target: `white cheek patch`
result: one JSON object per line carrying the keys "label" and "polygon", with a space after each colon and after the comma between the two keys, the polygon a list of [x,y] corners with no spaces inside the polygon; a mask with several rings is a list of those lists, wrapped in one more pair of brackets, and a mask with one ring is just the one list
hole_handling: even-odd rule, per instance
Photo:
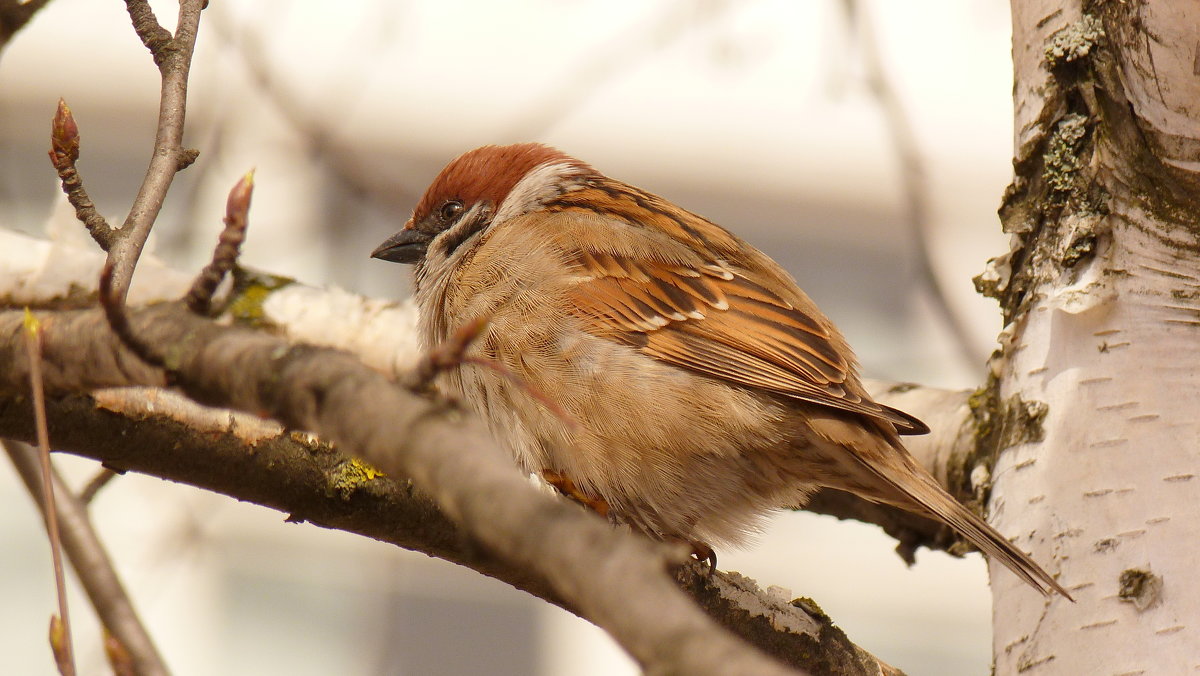
{"label": "white cheek patch", "polygon": [[440,233],[430,242],[427,252],[427,258],[435,258],[439,260],[445,260],[458,257],[464,251],[470,249],[469,243],[478,238],[492,220],[487,212],[490,208],[484,204],[475,204],[469,210],[462,214],[456,223],[448,229]]}
{"label": "white cheek patch", "polygon": [[542,164],[527,173],[513,188],[497,210],[494,220],[498,222],[524,214],[550,199],[559,196],[564,190],[567,179],[585,173],[585,169],[572,162],[558,161]]}

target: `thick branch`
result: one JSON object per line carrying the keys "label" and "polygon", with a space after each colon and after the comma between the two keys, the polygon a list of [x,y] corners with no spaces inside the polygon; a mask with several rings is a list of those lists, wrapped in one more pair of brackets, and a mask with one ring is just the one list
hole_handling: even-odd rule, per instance
{"label": "thick branch", "polygon": [[[252,279],[243,281],[244,296],[230,302],[235,315],[275,329],[290,341],[337,347],[351,352],[373,369],[402,376],[416,367],[421,350],[415,341],[416,317],[411,304],[365,298],[335,290],[323,290],[260,275],[249,275]],[[929,435],[905,438],[906,445],[922,465],[960,500],[969,501],[976,496],[961,489],[967,483],[956,479],[970,475],[975,441],[973,423],[967,401],[971,392],[942,390],[906,384],[866,381],[874,399],[912,413],[929,423],[934,431]],[[76,306],[55,295],[70,292],[86,303],[95,302],[84,295],[95,288],[95,277],[104,259],[98,251],[70,251],[71,269],[83,272],[51,286],[39,280],[46,261],[68,255],[64,250],[52,256],[44,242],[0,230],[0,251],[11,250],[11,257],[0,262],[14,271],[14,279],[29,278],[38,282],[14,289],[0,288],[0,298],[7,296],[19,304],[40,307]],[[819,492],[806,508],[810,511],[874,523],[899,540],[902,555],[920,546],[944,550],[956,543],[952,533],[936,523],[904,511],[867,502],[846,493],[831,490]],[[168,268],[142,269],[134,294],[143,303],[179,296],[187,287],[188,280]],[[152,257],[141,266],[159,265]],[[30,295],[35,288],[42,293]]]}
{"label": "thick branch", "polygon": [[[648,670],[669,673],[786,673],[778,665],[744,649],[743,645],[719,630],[662,574],[671,559],[664,548],[611,529],[607,524],[569,504],[534,490],[477,424],[456,409],[411,395],[343,352],[291,345],[260,332],[218,326],[171,305],[157,306],[135,314],[132,321],[139,334],[154,345],[171,346],[171,365],[197,400],[268,413],[293,428],[312,430],[394,476],[412,476],[475,541],[512,565],[540,573],[559,596],[614,635]],[[47,371],[47,390],[77,390],[102,385],[156,382],[161,376],[121,355],[99,312],[67,312],[45,319],[47,360],[60,368]],[[0,364],[4,364],[2,387],[14,391],[11,379],[24,371],[24,365],[6,352],[8,339],[0,347]],[[10,336],[16,313],[0,313],[0,337]],[[91,351],[93,359],[78,360],[79,353]]]}
{"label": "thick branch", "polygon": [[[365,298],[335,290],[325,290],[254,275],[243,291],[254,303],[236,298],[230,303],[236,316],[273,327],[290,341],[338,347],[352,352],[369,366],[385,373],[405,374],[415,367],[420,351],[415,339],[415,313],[409,304]],[[929,435],[905,438],[905,443],[920,462],[958,499],[969,502],[975,496],[961,489],[966,483],[956,478],[970,475],[975,434],[967,401],[969,391],[949,391],[906,384],[866,381],[872,396],[880,402],[906,410],[927,421],[935,431]],[[899,551],[906,556],[920,546],[943,550],[953,546],[957,538],[939,524],[904,511],[867,502],[846,493],[829,490],[816,494],[806,510],[878,524],[899,541]],[[39,281],[28,289],[0,289],[0,299],[7,295],[20,304],[41,307],[65,307],[64,299],[53,295],[70,292],[87,303],[86,293],[96,285],[92,270],[98,272],[104,257],[96,251],[70,251],[71,269],[84,271],[53,286]],[[15,278],[37,279],[50,255],[45,242],[0,231],[0,244],[6,244],[13,255],[1,264],[14,268]],[[188,280],[168,268],[142,269],[133,295],[143,302],[176,297],[187,288]],[[143,268],[158,262],[152,258],[143,262]],[[33,288],[43,290],[39,295],[28,294]],[[62,251],[52,256],[59,258],[68,255]]]}
{"label": "thick branch", "polygon": [[[405,478],[369,477],[345,456],[302,435],[286,433],[273,423],[221,410],[203,408],[165,390],[136,388],[98,391],[96,397],[68,396],[48,401],[57,448],[96,459],[119,471],[135,471],[207,489],[285,512],[290,520],[351,532],[463,565],[572,611],[538,573],[506,563],[487,550],[477,546]],[[736,573],[698,574],[696,566],[683,567],[676,577],[685,590],[717,622],[780,659],[817,673],[858,674],[895,673],[853,643],[823,616],[787,600],[773,598]],[[32,434],[28,413],[22,405],[0,406],[0,435],[20,438]]]}
{"label": "thick branch", "polygon": [[[114,404],[114,392],[103,393],[104,410],[99,410],[84,396],[50,402],[56,447],[96,458],[117,469],[138,471],[191,484],[276,508],[300,520],[354,532],[463,564],[559,604],[564,603],[538,575],[506,563],[481,548],[470,546],[461,532],[403,479],[396,485],[381,479],[354,486],[347,497],[331,498],[345,487],[347,457],[280,435],[277,430],[248,440],[231,431],[227,412],[214,412],[217,424],[200,425],[192,415],[183,422],[152,416],[140,409]],[[398,374],[412,368],[419,353],[412,339],[415,320],[409,307],[295,284],[254,288],[255,305],[232,302],[238,313],[286,334],[289,340],[348,346],[370,366]],[[76,342],[52,342],[48,361],[55,386],[76,392],[99,386],[161,383],[161,376],[120,350],[104,326],[62,322],[75,314],[97,316],[97,313],[41,313],[53,336],[83,336]],[[971,471],[965,466],[973,446],[966,392],[950,392],[908,385],[867,382],[875,399],[918,414],[933,425],[934,435],[905,438],[914,455],[945,485],[947,475]],[[789,653],[814,638],[812,633],[783,632],[779,619],[762,613],[768,602],[766,595],[747,596],[718,577],[687,589],[721,622],[766,649]],[[919,545],[943,548],[954,542],[936,524],[899,510],[877,507],[840,492],[819,493],[810,510],[877,523],[900,540],[902,554]],[[815,660],[807,666],[840,663],[831,654],[868,659],[844,638],[821,632],[821,647],[810,646],[801,651]],[[28,438],[24,412],[0,398],[0,435]],[[125,401],[148,401],[157,412],[169,409],[158,394],[126,391]],[[177,296],[187,281],[162,282],[154,284],[163,296]],[[21,302],[45,307],[62,305],[61,299],[23,295]],[[75,267],[96,269],[103,256],[89,251],[94,262],[78,251]],[[72,293],[86,292],[87,275],[73,282]],[[37,252],[14,259],[39,268]],[[41,242],[16,238],[13,246],[45,246]],[[9,368],[4,352],[5,339],[0,335],[0,367]],[[23,365],[7,371],[14,378],[23,378]],[[233,427],[244,432],[251,425],[242,418]],[[870,669],[842,673],[875,673]],[[141,291],[144,301],[156,298]]]}

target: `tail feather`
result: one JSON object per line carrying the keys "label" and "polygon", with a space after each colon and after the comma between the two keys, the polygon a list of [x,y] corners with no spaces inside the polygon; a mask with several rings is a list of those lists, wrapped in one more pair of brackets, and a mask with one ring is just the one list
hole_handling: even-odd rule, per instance
{"label": "tail feather", "polygon": [[1073,601],[1066,589],[1027,555],[945,491],[929,473],[917,463],[904,447],[892,425],[886,422],[863,418],[852,419],[846,414],[812,411],[806,421],[817,437],[831,444],[822,448],[826,458],[842,465],[842,471],[826,475],[831,487],[849,491],[869,500],[886,503],[945,523],[987,555],[998,560],[1019,577],[1045,595],[1056,592]]}
{"label": "tail feather", "polygon": [[1065,588],[1029,556],[1014,545],[982,519],[951,496],[901,448],[902,458],[893,457],[881,462],[866,462],[856,453],[849,454],[865,469],[896,491],[902,499],[888,500],[882,496],[873,496],[912,512],[923,513],[947,524],[988,556],[998,560],[1019,577],[1045,595],[1056,592],[1069,600],[1075,601]]}

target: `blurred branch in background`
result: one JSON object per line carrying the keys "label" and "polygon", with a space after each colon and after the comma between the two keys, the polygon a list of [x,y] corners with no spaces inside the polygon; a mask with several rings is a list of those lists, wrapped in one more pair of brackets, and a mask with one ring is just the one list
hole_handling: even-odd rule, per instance
{"label": "blurred branch in background", "polygon": [[23,2],[19,0],[0,0],[0,54],[16,32],[25,26],[39,10],[46,6],[50,0],[28,0]]}
{"label": "blurred branch in background", "polygon": [[[307,144],[313,156],[327,167],[332,175],[352,196],[371,200],[386,210],[399,212],[412,206],[418,196],[392,180],[373,171],[371,163],[363,161],[363,149],[342,143],[329,115],[325,111],[315,110],[280,78],[268,55],[263,28],[249,25],[237,25],[229,11],[219,9],[211,14],[209,24],[224,46],[234,52],[257,88],[291,126],[303,143]],[[362,70],[349,71],[340,86],[342,97],[324,96],[323,100],[337,99],[345,105],[347,98],[363,95],[367,83],[358,75]]]}
{"label": "blurred branch in background", "polygon": [[870,16],[863,0],[840,0],[849,26],[857,31],[857,42],[864,67],[868,90],[878,103],[886,123],[903,189],[905,225],[910,234],[918,278],[946,330],[950,333],[964,367],[974,370],[983,363],[988,355],[973,340],[960,314],[951,306],[947,292],[936,271],[930,250],[933,234],[930,228],[925,162],[922,156],[911,121],[898,92],[887,72]]}
{"label": "blurred branch in background", "polygon": [[[744,229],[748,238],[774,240],[794,273],[832,282],[819,295],[860,320],[856,342],[870,372],[927,380],[908,343],[933,335],[938,360],[951,351],[938,322],[911,318],[911,293],[894,284],[909,264],[891,172],[877,167],[894,159],[871,101],[852,77],[852,95],[836,101],[807,89],[809,67],[857,60],[839,35],[839,2],[802,4],[685,0],[641,7],[534,1],[460,17],[439,3],[351,3],[338,10],[274,1],[254,10],[212,3],[197,51],[187,143],[204,151],[204,161],[176,180],[155,236],[159,251],[178,263],[212,238],[216,199],[235,171],[262,165],[254,244],[247,252],[254,265],[318,284],[336,282],[375,296],[399,297],[406,289],[402,275],[361,264],[376,227],[390,228],[415,197],[403,191],[437,162],[470,143],[543,138],[564,147],[581,146],[599,161],[644,172],[667,193],[696,197],[695,208]],[[143,139],[153,132],[150,82],[123,74],[154,73],[128,32],[95,29],[102,9],[60,1],[12,51],[4,91],[5,201],[23,205],[3,215],[33,232],[42,217],[50,172],[32,171],[45,150],[23,123],[65,93],[90,131],[83,173],[96,163],[87,185],[113,224],[145,168]],[[860,628],[893,623],[891,611],[840,608],[833,595],[887,604],[920,586],[931,569],[952,570],[959,584],[983,588],[982,566],[923,560],[915,572],[902,570],[875,529],[850,526],[826,541],[801,530],[817,520],[789,515],[774,521],[788,535],[762,539],[734,568],[784,586],[821,589],[822,602],[851,634],[891,661],[985,654],[976,637],[962,642]],[[317,567],[284,581],[265,556],[248,565],[246,548],[227,547],[197,566],[191,592],[160,593],[189,624],[187,637],[153,622],[168,657],[197,639],[222,641],[244,606],[200,607],[214,598],[204,584],[241,585],[247,570],[294,600],[331,581]],[[427,585],[388,596],[377,583],[405,577],[399,569],[422,556],[401,557],[382,547],[363,559],[391,564],[360,600],[330,592],[339,611],[320,620],[292,616],[316,636],[385,601],[416,615],[433,596]],[[387,301],[332,299],[324,315],[320,290],[289,301],[324,317],[319,332],[288,340],[311,342],[335,335],[364,343],[349,348],[366,362],[370,339],[399,329],[356,324]],[[250,525],[214,524],[215,543],[231,537],[281,543],[309,552],[358,551],[360,539],[280,528],[267,517]],[[910,555],[915,541],[937,547],[937,533],[913,522],[898,522],[830,492],[812,503],[822,512],[883,524]],[[843,592],[843,571],[825,576],[818,550],[897,570],[895,583],[873,575],[874,590]],[[79,24],[62,43],[119,33],[125,42],[94,45],[94,68],[62,66],[60,46],[48,54],[47,26],[64,33],[62,16]],[[104,533],[143,532],[153,526],[139,514],[108,513],[156,483],[132,477],[101,502]],[[529,631],[592,631],[504,588],[506,609],[527,607]],[[718,63],[703,57],[722,38],[752,48],[753,62]],[[848,197],[832,185],[843,176],[880,182],[880,190]],[[257,512],[182,490],[179,501],[222,504],[204,515]],[[852,283],[839,276],[842,262],[864,248],[879,256],[862,262]],[[883,358],[869,342],[885,328],[899,328]],[[437,600],[446,613],[477,614],[470,600]],[[945,190],[924,195],[937,226]],[[391,629],[380,624],[368,640],[399,646]],[[142,563],[113,540],[113,551],[122,567]],[[118,82],[91,89],[81,85],[97,71]],[[530,645],[531,659],[548,659],[550,641]],[[453,526],[441,534],[478,553]],[[430,654],[450,654],[440,639],[424,641]],[[454,574],[441,562],[428,564],[437,580]],[[237,452],[216,460],[199,450],[194,462],[232,462]],[[938,157],[916,157],[938,178]],[[101,426],[113,413],[101,409],[86,421]],[[149,587],[130,571],[140,600]],[[788,568],[784,574],[753,567],[760,563]],[[924,113],[910,106],[911,122],[921,125]],[[818,48],[829,32],[837,49]],[[967,614],[957,597],[953,617]],[[120,3],[107,13],[123,20]],[[133,65],[112,55],[134,54]],[[138,286],[150,271],[139,265]]]}
{"label": "blurred branch in background", "polygon": [[[145,244],[176,173],[194,162],[197,152],[182,148],[188,78],[203,0],[181,0],[175,35],[161,26],[146,0],[126,1],[136,34],[150,51],[162,79],[153,157],[122,229],[100,227],[84,215],[106,256],[97,287],[101,310],[66,311],[49,320],[37,355],[20,363],[15,345],[0,343],[1,372],[9,376],[0,389],[14,393],[26,373],[34,379],[37,406],[42,406],[42,354],[50,372],[45,385],[54,396],[76,395],[106,386],[171,384],[197,402],[271,417],[292,429],[312,430],[350,455],[398,477],[407,475],[475,542],[496,554],[501,562],[544,580],[552,594],[610,633],[648,671],[655,673],[762,674],[809,673],[813,644],[843,647],[843,641],[823,641],[821,622],[808,618],[798,650],[775,652],[794,672],[734,638],[685,596],[665,573],[680,564],[681,550],[618,531],[592,515],[534,488],[482,428],[451,402],[417,396],[344,351],[292,343],[259,330],[218,324],[207,316],[213,292],[235,264],[246,227],[251,185],[248,173],[229,195],[225,227],[210,264],[194,281],[184,303],[171,302],[132,312],[125,302]],[[54,165],[83,187],[74,167],[80,136],[69,109],[61,105],[52,131]],[[57,531],[43,407],[37,433],[43,447],[46,512],[52,535]],[[852,644],[849,658],[861,673],[892,671]],[[21,333],[10,324],[20,313],[0,312],[0,334],[15,343]],[[73,676],[69,642],[60,663],[60,669]],[[112,572],[105,558],[92,556],[93,564]],[[87,437],[98,444],[102,435],[89,425]],[[109,594],[99,601],[120,605]],[[60,574],[60,599],[66,600]]]}
{"label": "blurred branch in background", "polygon": [[[131,659],[135,674],[139,676],[164,676],[169,673],[154,643],[137,614],[105,548],[94,529],[88,516],[86,503],[72,492],[55,470],[50,475],[64,551],[104,627],[118,642]],[[41,507],[43,499],[42,480],[35,448],[17,441],[0,441],[30,494]]]}
{"label": "blurred branch in background", "polygon": [[604,86],[622,74],[643,65],[656,53],[667,49],[683,38],[709,25],[715,24],[730,13],[736,3],[720,0],[716,2],[698,3],[693,0],[680,0],[666,6],[656,16],[621,34],[619,45],[605,43],[594,47],[590,53],[579,58],[576,65],[567,71],[568,75],[546,89],[544,95],[530,100],[524,118],[516,123],[498,142],[508,141],[521,142],[542,140],[556,124],[567,117]]}

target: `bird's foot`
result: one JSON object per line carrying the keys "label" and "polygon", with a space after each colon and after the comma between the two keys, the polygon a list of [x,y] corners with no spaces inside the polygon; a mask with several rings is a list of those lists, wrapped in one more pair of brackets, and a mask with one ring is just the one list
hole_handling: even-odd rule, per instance
{"label": "bird's foot", "polygon": [[685,545],[690,548],[692,557],[705,565],[704,577],[710,577],[717,568],[717,557],[713,548],[705,543],[675,536],[667,536],[662,539],[669,542],[675,542]]}
{"label": "bird's foot", "polygon": [[560,473],[553,470],[543,469],[540,474],[543,479],[566,497],[594,511],[601,516],[607,518],[610,510],[608,503],[603,499],[590,496],[577,487],[571,479]]}
{"label": "bird's foot", "polygon": [[717,566],[717,557],[712,547],[703,542],[693,541],[688,542],[692,549],[692,555],[700,562],[706,564],[706,577],[710,577],[716,570]]}

